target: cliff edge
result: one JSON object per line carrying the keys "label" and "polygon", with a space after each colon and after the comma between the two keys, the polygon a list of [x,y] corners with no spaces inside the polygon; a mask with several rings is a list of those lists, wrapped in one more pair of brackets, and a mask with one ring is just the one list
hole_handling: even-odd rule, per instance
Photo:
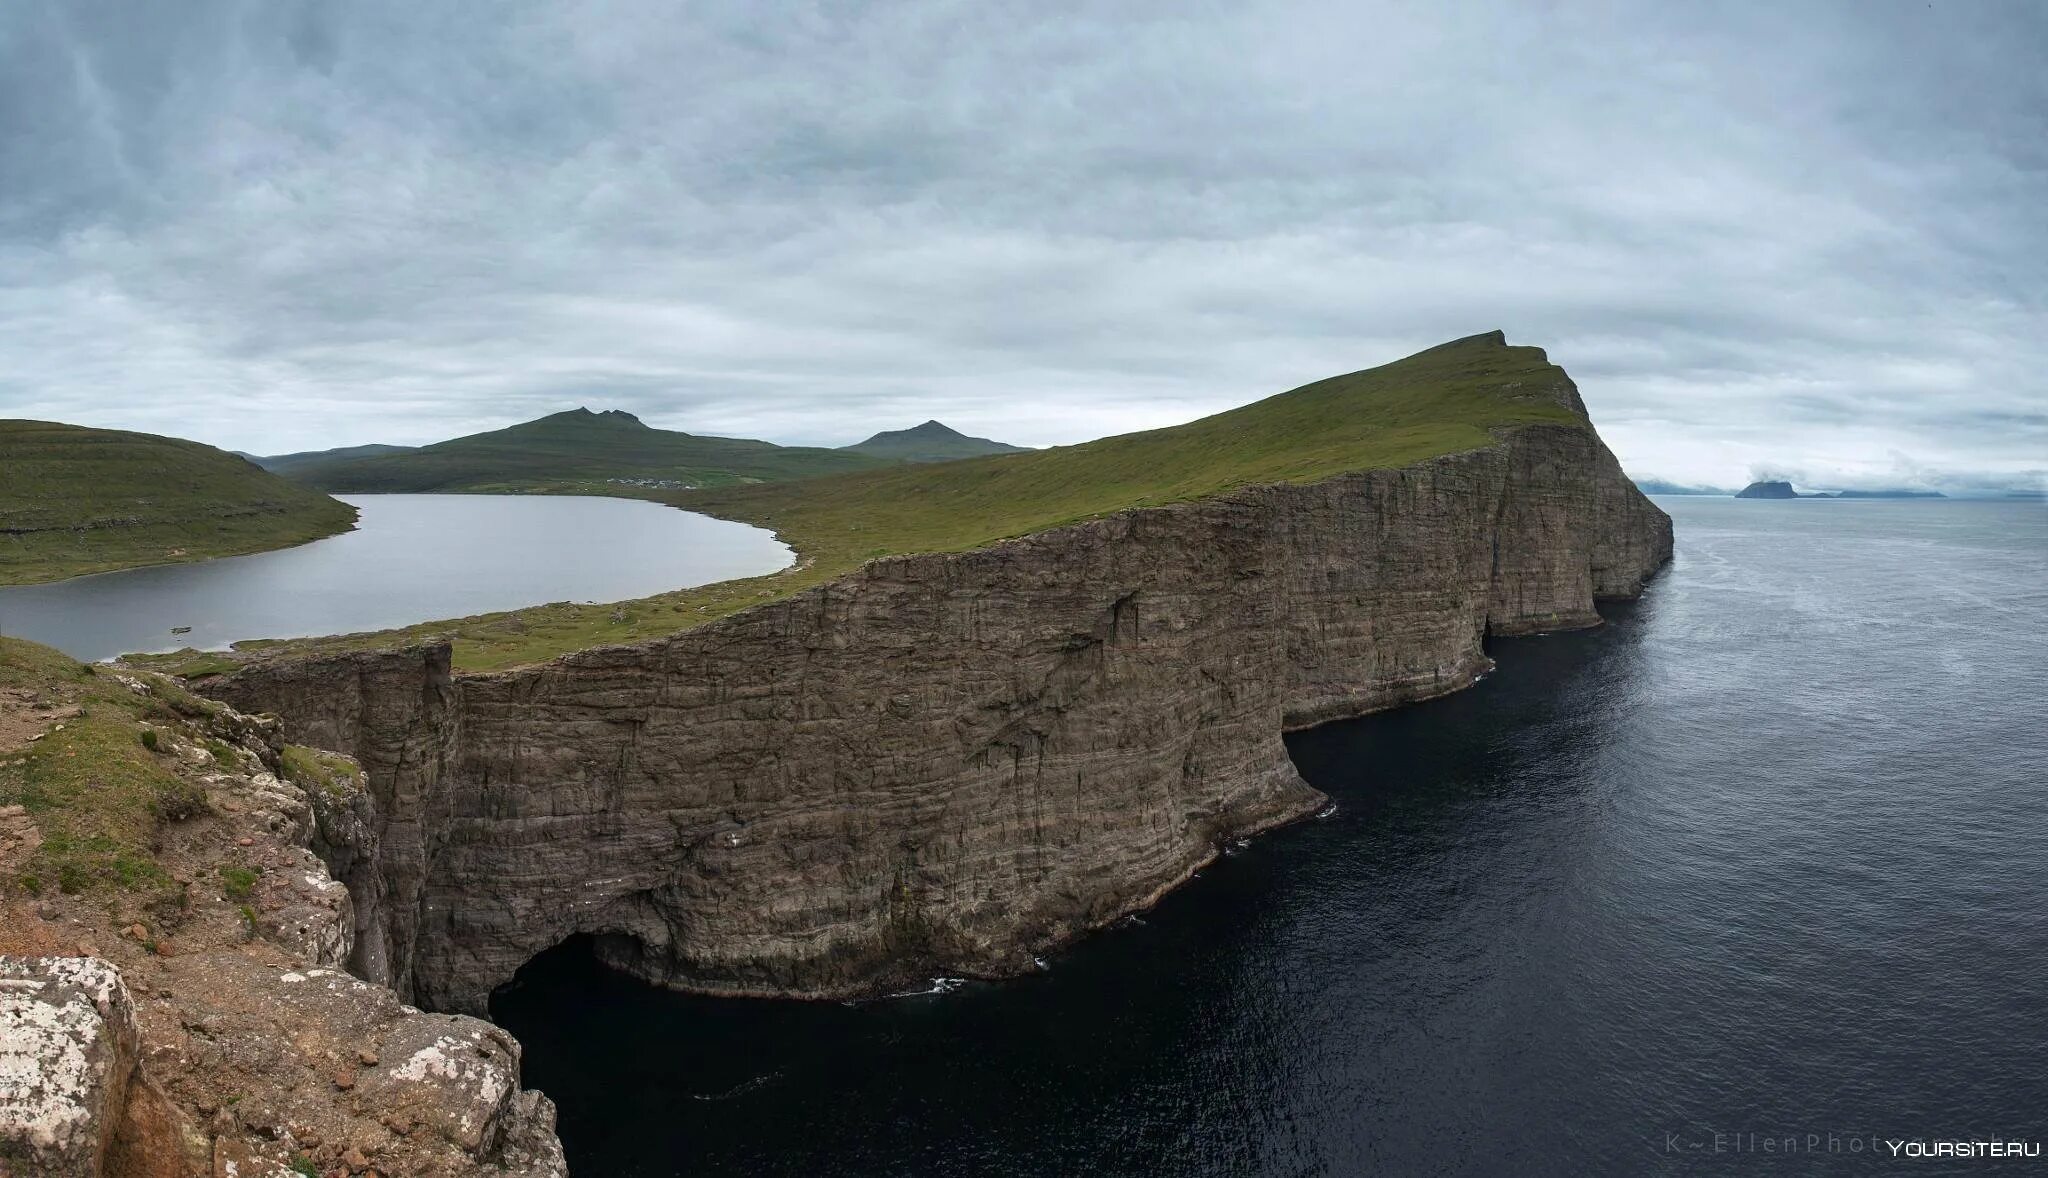
{"label": "cliff edge", "polygon": [[[946,515],[945,550],[884,555],[784,596],[655,640],[590,649],[494,674],[455,674],[446,643],[271,658],[194,684],[243,710],[276,713],[295,741],[348,753],[365,768],[373,850],[329,862],[356,901],[352,970],[431,1008],[477,1013],[526,960],[575,933],[590,934],[608,962],[653,981],[710,993],[828,997],[886,993],[944,974],[1001,975],[1026,970],[1047,949],[1150,903],[1216,856],[1221,843],[1315,811],[1326,801],[1292,769],[1282,732],[1459,690],[1489,668],[1484,638],[1598,624],[1597,599],[1633,595],[1671,553],[1670,521],[1621,474],[1563,370],[1492,332],[1330,382],[1174,430],[1046,451],[846,479],[808,505],[790,488],[748,488],[691,507],[773,524],[808,557],[845,548]],[[988,496],[982,519],[903,498],[902,486]],[[1204,453],[1232,437],[1246,439],[1211,483],[1189,483]]]}
{"label": "cliff edge", "polygon": [[506,1032],[474,1017],[420,1012],[385,987],[345,974],[358,924],[353,895],[330,876],[323,860],[373,851],[363,775],[345,758],[283,743],[278,725],[196,697],[165,677],[83,666],[45,647],[0,637],[0,1176],[183,1178],[191,1175],[472,1176],[559,1178],[565,1171],[550,1102],[520,1087],[520,1046]]}

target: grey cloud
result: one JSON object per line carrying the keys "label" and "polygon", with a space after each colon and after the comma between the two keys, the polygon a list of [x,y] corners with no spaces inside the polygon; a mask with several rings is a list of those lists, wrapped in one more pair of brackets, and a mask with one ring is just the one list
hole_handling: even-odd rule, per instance
{"label": "grey cloud", "polygon": [[1525,6],[1185,5],[794,4],[237,2],[155,5],[26,0],[0,11],[0,413],[158,430],[252,451],[431,440],[578,404],[624,407],[661,426],[829,444],[935,416],[973,433],[1040,445],[1168,423],[1495,326],[1571,368],[1609,440],[1637,473],[1728,484],[1757,463],[1882,480],[1909,454],[1917,477],[2027,480],[2048,452],[2048,220],[2048,18],[2032,5],[1641,5],[1559,12]]}

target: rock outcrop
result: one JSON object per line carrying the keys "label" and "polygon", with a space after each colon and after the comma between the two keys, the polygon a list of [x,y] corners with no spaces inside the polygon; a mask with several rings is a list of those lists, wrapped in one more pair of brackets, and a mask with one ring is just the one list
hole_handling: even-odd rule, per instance
{"label": "rock outcrop", "polygon": [[[519,1087],[520,1046],[500,1028],[468,1016],[425,1013],[336,966],[356,955],[356,903],[307,844],[329,853],[370,834],[362,775],[337,757],[334,777],[309,783],[291,779],[276,723],[193,698],[158,676],[93,672],[43,650],[53,674],[0,694],[0,784],[19,775],[30,752],[65,743],[89,722],[134,758],[179,780],[148,839],[148,861],[130,862],[125,884],[75,878],[58,888],[42,885],[37,850],[66,839],[46,774],[34,802],[0,807],[12,837],[0,847],[0,1178],[186,1178],[201,1175],[439,1176],[504,1175],[557,1178],[566,1172],[549,1101]],[[105,745],[82,740],[48,759],[109,771]],[[19,670],[20,644],[0,643],[0,682]],[[97,796],[96,822],[117,829],[117,809]]]}
{"label": "rock outcrop", "polygon": [[[832,582],[651,643],[593,649],[507,673],[452,675],[446,646],[255,664],[196,686],[240,708],[278,714],[295,740],[353,755],[366,769],[372,798],[328,861],[354,895],[354,970],[432,1008],[477,1013],[526,960],[574,933],[592,934],[607,961],[654,981],[712,993],[825,996],[883,993],[941,974],[1001,975],[1030,968],[1035,954],[1152,902],[1210,860],[1222,843],[1314,811],[1326,801],[1294,772],[1281,733],[1461,689],[1490,667],[1483,639],[1597,624],[1596,599],[1634,594],[1671,552],[1670,520],[1636,490],[1589,427],[1538,425],[1505,431],[1494,445],[1417,464],[1131,511],[968,552],[882,558]],[[1568,379],[1553,394],[1583,412]]]}
{"label": "rock outcrop", "polygon": [[135,1071],[138,1039],[132,1001],[115,968],[96,958],[32,958],[0,956],[0,1174],[44,1175],[53,1178],[95,1178],[113,1149]]}

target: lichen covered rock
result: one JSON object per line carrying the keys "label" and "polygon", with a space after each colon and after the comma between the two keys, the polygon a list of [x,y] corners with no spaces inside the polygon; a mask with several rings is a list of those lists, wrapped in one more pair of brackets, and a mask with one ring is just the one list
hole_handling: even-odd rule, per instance
{"label": "lichen covered rock", "polygon": [[491,1024],[467,1016],[421,1015],[392,1026],[379,1041],[378,1052],[388,1063],[362,1085],[363,1098],[436,1133],[465,1150],[478,1152],[501,1143],[518,1087],[519,1047],[509,1034]]}
{"label": "lichen covered rock", "polygon": [[97,1177],[120,1129],[137,1060],[138,1034],[131,999],[114,966],[98,958],[0,956],[0,1176]]}

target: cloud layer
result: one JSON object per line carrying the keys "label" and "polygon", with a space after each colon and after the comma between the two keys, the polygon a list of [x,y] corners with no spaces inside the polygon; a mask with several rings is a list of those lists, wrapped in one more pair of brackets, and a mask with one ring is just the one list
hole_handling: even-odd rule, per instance
{"label": "cloud layer", "polygon": [[1494,326],[1565,363],[1629,469],[1681,481],[1739,483],[1752,468],[1793,469],[1835,485],[2025,483],[2048,461],[2048,12],[2033,4],[1586,7],[1582,10],[1317,4],[662,4],[647,0],[457,4],[20,0],[0,10],[0,414],[139,428],[265,453],[364,442],[426,442],[581,404],[624,408],[666,427],[832,445],[936,416],[968,432],[1041,446],[1178,421]]}

